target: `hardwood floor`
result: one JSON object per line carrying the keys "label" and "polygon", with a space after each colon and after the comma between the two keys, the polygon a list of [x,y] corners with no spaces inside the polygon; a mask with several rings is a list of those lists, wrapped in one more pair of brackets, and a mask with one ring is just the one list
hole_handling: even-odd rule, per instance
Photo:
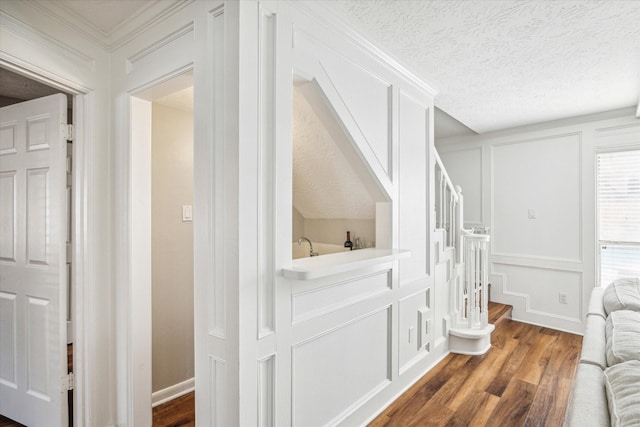
{"label": "hardwood floor", "polygon": [[561,426],[566,408],[582,345],[582,337],[542,327],[516,322],[508,318],[510,307],[490,302],[490,322],[497,325],[492,335],[492,347],[485,355],[473,356],[450,354],[380,414],[369,426],[389,426]]}
{"label": "hardwood floor", "polygon": [[[516,322],[509,319],[511,307],[490,302],[490,323],[497,325],[492,337],[492,350],[481,356],[449,355],[388,407],[371,423],[371,427],[420,426],[561,426],[581,349],[582,337],[542,327]],[[190,393],[153,409],[153,427],[172,427],[195,426],[194,393]],[[15,427],[19,424],[7,423],[0,416],[0,427]]]}
{"label": "hardwood floor", "polygon": [[158,406],[153,409],[153,427],[180,427],[195,426],[195,396],[194,392],[191,392],[164,404]]}

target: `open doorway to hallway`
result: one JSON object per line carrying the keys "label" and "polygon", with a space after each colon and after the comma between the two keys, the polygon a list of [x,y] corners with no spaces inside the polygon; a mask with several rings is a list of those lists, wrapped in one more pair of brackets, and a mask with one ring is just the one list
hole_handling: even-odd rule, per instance
{"label": "open doorway to hallway", "polygon": [[194,280],[193,231],[193,189],[193,73],[187,72],[155,85],[131,96],[132,155],[131,159],[132,245],[131,261],[133,292],[132,306],[133,322],[138,331],[131,349],[132,366],[140,367],[133,374],[133,401],[138,422],[152,425],[152,409],[173,402],[186,395],[194,394],[194,349],[193,284]]}
{"label": "open doorway to hallway", "polygon": [[152,385],[154,408],[194,390],[193,246],[193,87],[189,87],[154,100],[152,104],[152,143],[151,158],[152,180]]}

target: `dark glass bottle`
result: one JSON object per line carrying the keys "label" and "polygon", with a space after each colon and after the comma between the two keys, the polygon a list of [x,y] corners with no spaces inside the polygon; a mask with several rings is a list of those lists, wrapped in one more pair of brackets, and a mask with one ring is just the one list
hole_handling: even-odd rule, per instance
{"label": "dark glass bottle", "polygon": [[353,248],[353,244],[350,239],[350,231],[347,231],[346,234],[347,234],[347,238],[345,242],[344,243],[344,251],[351,251]]}

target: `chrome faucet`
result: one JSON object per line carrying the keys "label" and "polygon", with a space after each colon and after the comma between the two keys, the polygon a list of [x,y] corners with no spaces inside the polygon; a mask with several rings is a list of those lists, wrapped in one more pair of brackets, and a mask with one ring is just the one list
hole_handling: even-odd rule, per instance
{"label": "chrome faucet", "polygon": [[313,251],[313,248],[312,243],[309,239],[305,237],[301,237],[298,241],[298,243],[299,247],[302,243],[304,241],[308,242],[308,243],[310,247],[310,257],[316,256],[320,255],[318,253]]}

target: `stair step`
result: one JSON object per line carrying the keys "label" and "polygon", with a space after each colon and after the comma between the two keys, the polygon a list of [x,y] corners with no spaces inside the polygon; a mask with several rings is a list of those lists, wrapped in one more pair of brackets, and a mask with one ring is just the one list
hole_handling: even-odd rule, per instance
{"label": "stair step", "polygon": [[513,307],[510,305],[502,304],[494,302],[488,302],[488,323],[496,325],[501,321],[505,319],[511,319],[512,311]]}

